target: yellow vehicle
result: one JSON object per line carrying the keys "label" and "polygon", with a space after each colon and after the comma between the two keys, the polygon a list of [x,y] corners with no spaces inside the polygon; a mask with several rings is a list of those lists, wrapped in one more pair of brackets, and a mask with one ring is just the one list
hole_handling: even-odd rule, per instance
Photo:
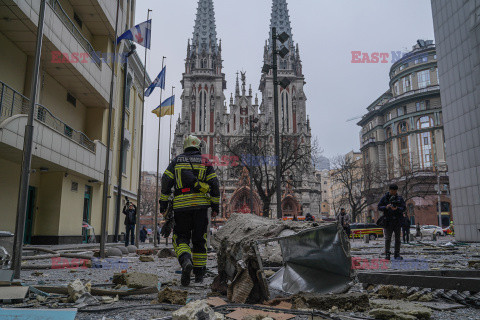
{"label": "yellow vehicle", "polygon": [[384,236],[383,232],[383,228],[379,227],[374,223],[354,223],[350,225],[351,232],[351,236],[349,237],[356,238],[363,238],[364,235],[369,235],[370,240],[374,240],[378,238],[378,237],[382,237]]}

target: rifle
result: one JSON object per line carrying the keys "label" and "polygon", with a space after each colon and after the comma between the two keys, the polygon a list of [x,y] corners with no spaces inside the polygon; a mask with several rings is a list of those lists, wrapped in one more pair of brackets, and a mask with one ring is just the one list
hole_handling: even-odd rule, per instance
{"label": "rifle", "polygon": [[169,200],[167,209],[164,215],[166,221],[164,225],[161,230],[160,235],[164,238],[168,238],[170,235],[175,225],[174,215],[173,206],[173,200]]}

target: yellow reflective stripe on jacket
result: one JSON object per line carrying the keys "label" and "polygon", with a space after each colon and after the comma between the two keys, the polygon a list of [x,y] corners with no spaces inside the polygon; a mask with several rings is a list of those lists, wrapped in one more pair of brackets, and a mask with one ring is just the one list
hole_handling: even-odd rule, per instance
{"label": "yellow reflective stripe on jacket", "polygon": [[161,194],[160,197],[160,201],[168,201],[169,199],[169,195]]}
{"label": "yellow reflective stripe on jacket", "polygon": [[172,173],[168,170],[166,170],[165,172],[165,176],[166,174],[169,178],[174,179],[174,177],[173,173]]}
{"label": "yellow reflective stripe on jacket", "polygon": [[219,204],[220,200],[220,197],[211,197],[211,202],[214,204]]}
{"label": "yellow reflective stripe on jacket", "polygon": [[208,181],[214,178],[218,178],[217,177],[216,173],[211,173],[213,174],[208,175],[206,179],[206,181]]}
{"label": "yellow reflective stripe on jacket", "polygon": [[183,187],[181,176],[181,169],[180,169],[176,167],[175,166],[175,171],[177,187],[180,189],[184,188]]}
{"label": "yellow reflective stripe on jacket", "polygon": [[174,209],[175,209],[198,206],[208,206],[211,204],[209,199],[203,194],[187,194],[183,195],[179,195],[174,198],[174,206],[173,204]]}

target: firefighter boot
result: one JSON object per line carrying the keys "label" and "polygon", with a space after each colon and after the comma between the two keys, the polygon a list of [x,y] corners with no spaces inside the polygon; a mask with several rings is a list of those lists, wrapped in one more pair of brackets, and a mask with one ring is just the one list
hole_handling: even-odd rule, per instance
{"label": "firefighter boot", "polygon": [[191,278],[191,274],[193,267],[190,254],[186,253],[184,253],[179,259],[182,268],[181,283],[182,286],[189,286]]}
{"label": "firefighter boot", "polygon": [[203,283],[204,277],[205,277],[206,269],[205,267],[200,267],[202,268],[194,268],[193,272],[195,276],[195,283]]}

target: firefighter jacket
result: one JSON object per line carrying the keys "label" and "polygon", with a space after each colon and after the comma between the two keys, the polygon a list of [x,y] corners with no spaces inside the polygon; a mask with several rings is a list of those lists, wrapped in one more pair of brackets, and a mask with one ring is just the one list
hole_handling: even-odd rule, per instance
{"label": "firefighter jacket", "polygon": [[211,207],[213,211],[219,213],[219,203],[220,195],[218,178],[212,165],[206,158],[202,158],[200,151],[187,151],[174,159],[170,164],[162,177],[162,184],[160,200],[160,211],[163,212],[167,209],[169,196],[172,194],[172,188],[174,188],[174,194],[173,207],[174,211],[184,211]]}

